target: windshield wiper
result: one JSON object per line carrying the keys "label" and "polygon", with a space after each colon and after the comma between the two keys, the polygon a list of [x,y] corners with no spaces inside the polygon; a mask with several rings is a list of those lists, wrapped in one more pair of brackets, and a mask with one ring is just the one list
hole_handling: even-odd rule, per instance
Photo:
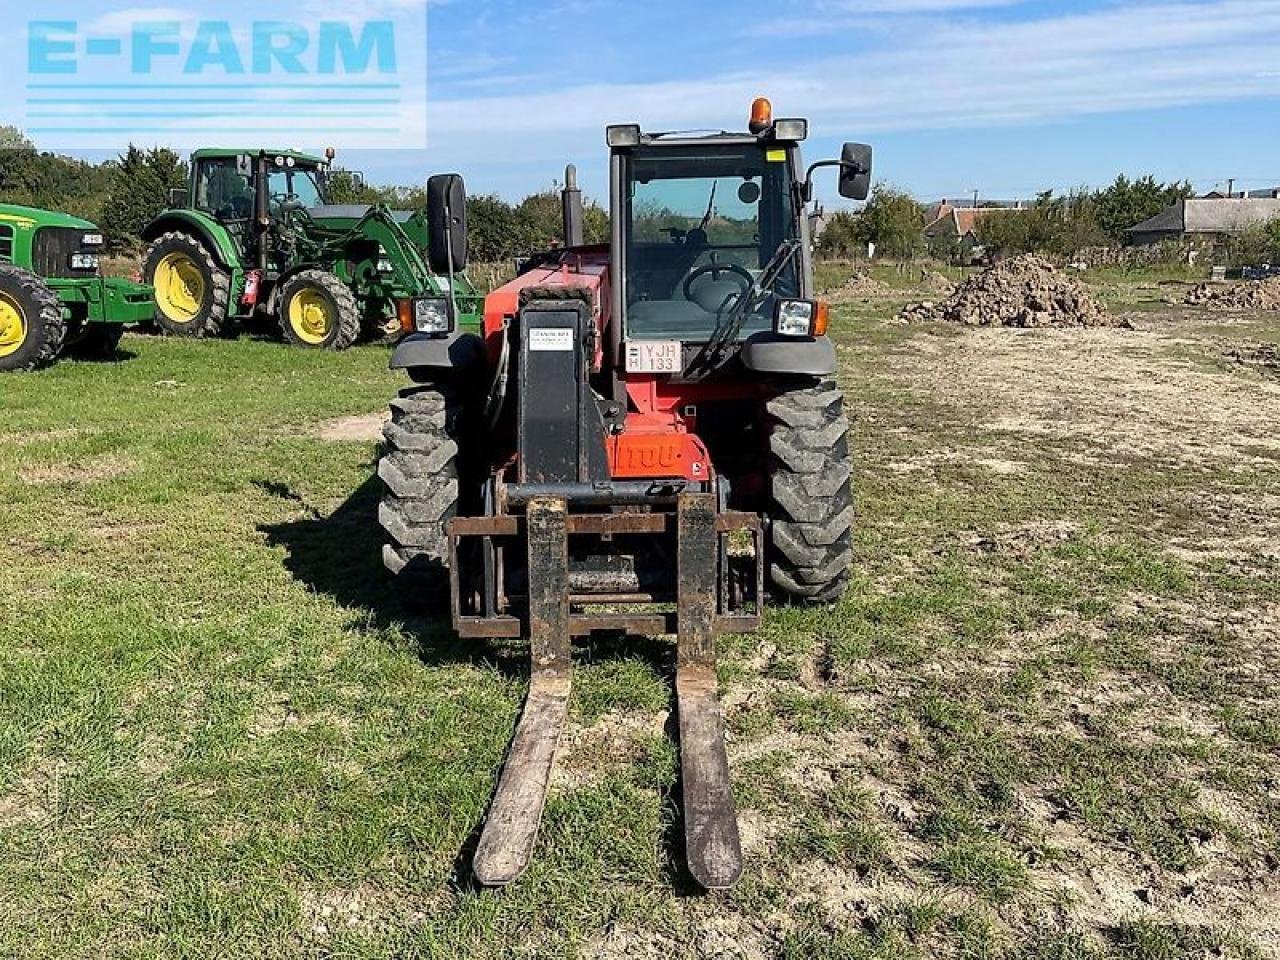
{"label": "windshield wiper", "polygon": [[685,376],[693,376],[699,373],[707,374],[717,369],[722,363],[730,345],[735,341],[747,317],[761,306],[772,293],[772,289],[801,249],[801,241],[793,239],[783,242],[752,285],[743,292],[729,312],[721,318],[706,344],[685,370]]}

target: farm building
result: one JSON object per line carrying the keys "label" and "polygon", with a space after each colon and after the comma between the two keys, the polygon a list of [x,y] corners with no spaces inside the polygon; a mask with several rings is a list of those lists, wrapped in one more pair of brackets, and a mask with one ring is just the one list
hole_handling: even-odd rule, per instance
{"label": "farm building", "polygon": [[1182,200],[1153,217],[1128,229],[1126,233],[1130,243],[1136,245],[1149,245],[1171,240],[1199,243],[1212,243],[1280,217],[1280,198],[1206,198]]}

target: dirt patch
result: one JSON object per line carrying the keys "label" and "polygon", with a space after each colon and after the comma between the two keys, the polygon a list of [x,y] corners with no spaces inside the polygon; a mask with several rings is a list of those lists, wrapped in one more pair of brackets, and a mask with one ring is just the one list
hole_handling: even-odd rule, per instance
{"label": "dirt patch", "polygon": [[86,484],[118,478],[130,472],[134,465],[127,457],[111,454],[78,463],[28,465],[19,470],[19,478],[25,483],[31,485]]}
{"label": "dirt patch", "polygon": [[381,440],[383,427],[389,421],[389,414],[383,411],[372,413],[345,417],[325,422],[319,426],[315,434],[319,439],[331,442],[368,442]]}
{"label": "dirt patch", "polygon": [[1273,376],[1280,376],[1280,344],[1246,341],[1228,346],[1222,355],[1230,362],[1248,367]]}
{"label": "dirt patch", "polygon": [[1280,311],[1280,277],[1271,277],[1261,281],[1251,281],[1229,286],[1218,284],[1202,284],[1192,289],[1184,299],[1187,305],[1204,307],[1211,310],[1232,311]]}
{"label": "dirt patch", "polygon": [[901,314],[901,319],[908,323],[941,322],[973,326],[1000,327],[1100,327],[1125,325],[1124,319],[1112,317],[1085,286],[1065,276],[1049,261],[1039,256],[1027,255],[1005,261],[969,279],[941,304],[930,301],[908,305]]}
{"label": "dirt patch", "polygon": [[1037,448],[1068,462],[1122,468],[1141,458],[1186,464],[1211,464],[1237,470],[1274,465],[1280,446],[1271,426],[1280,416],[1280,385],[1266,379],[1235,377],[1182,358],[1190,350],[1222,350],[1211,338],[1196,339],[1193,331],[1166,332],[1097,329],[1071,332],[1051,330],[1015,335],[983,329],[962,337],[916,337],[900,351],[901,371],[939,402],[958,411],[991,439],[980,456],[1025,463]]}

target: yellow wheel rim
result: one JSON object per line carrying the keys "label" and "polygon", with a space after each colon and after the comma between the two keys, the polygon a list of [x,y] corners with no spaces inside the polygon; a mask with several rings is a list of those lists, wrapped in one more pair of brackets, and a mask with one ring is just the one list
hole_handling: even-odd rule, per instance
{"label": "yellow wheel rim", "polygon": [[7,357],[17,352],[26,340],[27,334],[27,327],[25,315],[18,303],[8,294],[0,292],[0,357]]}
{"label": "yellow wheel rim", "polygon": [[335,311],[328,299],[317,291],[304,288],[294,295],[288,303],[287,313],[290,326],[297,337],[309,345],[322,345],[328,338],[336,321]]}
{"label": "yellow wheel rim", "polygon": [[204,305],[206,290],[205,280],[196,261],[186,253],[174,252],[165,256],[157,266],[153,280],[156,292],[157,305],[169,320],[178,324],[191,324],[200,314]]}

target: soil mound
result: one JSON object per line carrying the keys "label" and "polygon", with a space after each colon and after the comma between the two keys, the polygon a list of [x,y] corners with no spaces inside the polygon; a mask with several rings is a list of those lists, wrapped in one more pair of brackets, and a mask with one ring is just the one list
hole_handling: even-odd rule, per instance
{"label": "soil mound", "polygon": [[971,278],[955,290],[949,298],[939,303],[926,302],[908,305],[900,317],[907,322],[944,322],[975,326],[1016,327],[1096,327],[1124,325],[1124,321],[1110,316],[1104,307],[1084,285],[1067,277],[1045,258],[1034,255],[1025,255],[1004,261]]}
{"label": "soil mound", "polygon": [[1257,281],[1248,281],[1228,287],[1212,284],[1201,284],[1189,292],[1184,301],[1187,305],[1206,307],[1213,310],[1232,311],[1251,311],[1280,310],[1280,276]]}

